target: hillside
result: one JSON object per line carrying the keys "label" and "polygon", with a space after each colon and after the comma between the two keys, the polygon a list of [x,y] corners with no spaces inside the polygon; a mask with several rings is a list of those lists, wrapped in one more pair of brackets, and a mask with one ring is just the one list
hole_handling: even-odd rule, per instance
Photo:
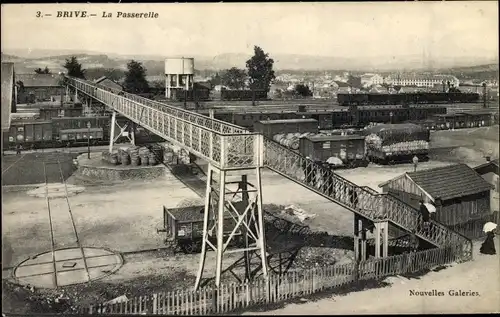
{"label": "hillside", "polygon": [[[46,66],[55,71],[62,71],[65,59],[73,55],[77,56],[84,68],[96,68],[96,67],[125,69],[128,61],[133,58],[144,63],[150,75],[158,75],[163,73],[164,66],[163,62],[165,57],[153,55],[142,55],[132,56],[113,54],[107,54],[91,52],[78,52],[64,51],[56,52],[52,50],[38,50],[27,52],[17,50],[2,52],[2,61],[11,61],[15,63],[17,72],[31,72],[36,68]],[[338,70],[343,69],[363,71],[422,70],[424,66],[419,55],[411,55],[394,58],[390,56],[385,56],[360,59],[346,57],[316,56],[289,54],[277,54],[270,56],[275,60],[275,70]],[[234,53],[227,53],[214,56],[198,56],[194,55],[196,68],[200,70],[216,70],[234,67],[245,68],[245,63],[251,56],[250,54]],[[446,69],[453,73],[486,72],[493,72],[498,71],[498,67],[493,61],[486,58],[480,59],[476,57],[472,58],[457,58],[439,63],[441,69]],[[483,66],[471,66],[479,64]]]}

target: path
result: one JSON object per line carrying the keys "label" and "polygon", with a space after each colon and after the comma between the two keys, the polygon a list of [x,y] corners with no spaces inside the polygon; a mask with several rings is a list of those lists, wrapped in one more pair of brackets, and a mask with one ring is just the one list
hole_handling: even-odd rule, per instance
{"label": "path", "polygon": [[[342,296],[333,296],[313,302],[307,302],[303,304],[290,304],[280,309],[260,313],[247,313],[243,314],[273,315],[342,314],[416,314],[449,313],[483,313],[500,312],[500,255],[488,256],[476,254],[473,261],[461,264],[436,272],[431,272],[418,279],[408,279],[401,277],[391,277],[386,280],[393,285],[380,289],[374,289],[352,293]],[[421,291],[433,292],[443,292],[443,296],[411,296],[409,291]],[[478,292],[479,296],[450,296],[449,291]],[[475,243],[474,250],[478,251],[481,243]],[[500,251],[496,240],[497,252]]]}

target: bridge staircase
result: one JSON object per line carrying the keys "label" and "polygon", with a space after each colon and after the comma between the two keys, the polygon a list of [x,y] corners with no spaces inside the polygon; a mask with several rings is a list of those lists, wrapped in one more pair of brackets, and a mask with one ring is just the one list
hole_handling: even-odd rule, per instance
{"label": "bridge staircase", "polygon": [[[430,229],[425,230],[422,226],[422,221],[419,212],[411,206],[392,196],[379,193],[369,187],[356,185],[337,174],[268,138],[232,124],[196,113],[131,94],[114,92],[88,81],[66,77],[66,85],[104,104],[148,130],[185,149],[217,168],[228,171],[266,167],[277,173],[372,222],[386,221],[395,226],[408,232],[413,233],[421,239],[437,247],[459,247],[466,257],[472,253],[472,244],[469,239],[435,221],[431,221]],[[330,172],[333,179],[333,185],[328,187],[318,181],[310,181],[311,175],[319,176]]]}

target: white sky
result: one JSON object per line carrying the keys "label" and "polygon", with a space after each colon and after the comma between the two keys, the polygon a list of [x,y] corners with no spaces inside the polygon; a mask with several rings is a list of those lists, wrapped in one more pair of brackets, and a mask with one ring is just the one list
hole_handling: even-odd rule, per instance
{"label": "white sky", "polygon": [[[272,54],[281,53],[332,56],[358,57],[421,54],[425,49],[432,58],[445,57],[482,56],[490,57],[498,55],[498,10],[496,1],[465,2],[347,3],[273,3],[243,4],[239,3],[177,4],[20,4],[2,5],[1,22],[1,49],[77,49],[107,53],[157,55],[214,55],[222,53],[251,53],[253,45],[259,45]],[[83,19],[58,19],[54,17],[35,18],[37,10],[55,15],[57,10],[87,10],[98,17]],[[146,12],[151,11],[159,13],[159,19],[105,19],[100,17],[103,11],[111,12],[115,15],[117,11],[132,12]]]}

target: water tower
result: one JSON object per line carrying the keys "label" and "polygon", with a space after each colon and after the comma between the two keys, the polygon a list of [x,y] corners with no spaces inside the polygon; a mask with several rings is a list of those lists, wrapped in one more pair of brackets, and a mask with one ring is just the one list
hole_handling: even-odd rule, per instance
{"label": "water tower", "polygon": [[166,87],[166,97],[170,98],[174,96],[174,90],[190,90],[193,88],[194,66],[194,58],[186,58],[182,57],[180,58],[167,58],[165,61]]}

